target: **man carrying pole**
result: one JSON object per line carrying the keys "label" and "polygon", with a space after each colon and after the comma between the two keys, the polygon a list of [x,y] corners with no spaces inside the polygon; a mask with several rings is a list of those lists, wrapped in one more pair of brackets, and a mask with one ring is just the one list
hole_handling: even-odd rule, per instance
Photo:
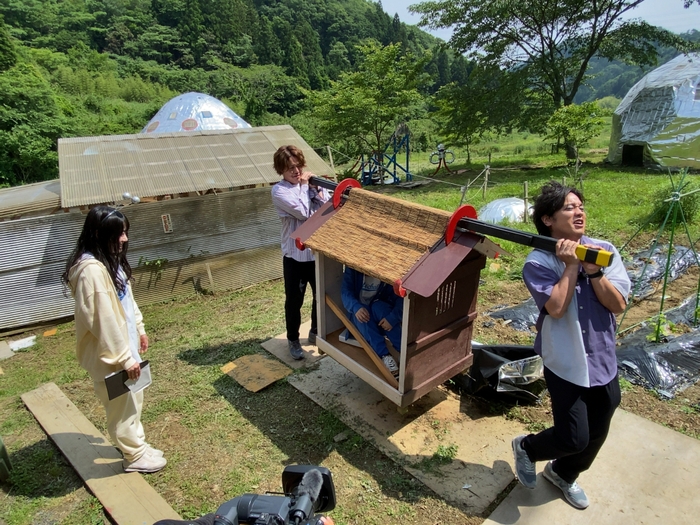
{"label": "man carrying pole", "polygon": [[313,174],[303,170],[306,166],[304,154],[300,149],[292,145],[279,147],[273,157],[273,164],[277,173],[282,176],[282,180],[272,187],[272,200],[282,222],[281,243],[283,258],[283,272],[285,291],[285,315],[287,336],[290,355],[297,360],[303,359],[304,355],[299,339],[299,330],[301,323],[301,315],[300,310],[303,304],[307,284],[310,284],[313,292],[311,319],[311,329],[307,339],[311,345],[316,343],[317,326],[315,280],[315,260],[311,251],[297,248],[291,234],[328,200],[327,193],[322,189],[308,183]]}
{"label": "man carrying pole", "polygon": [[[587,509],[589,501],[584,491],[576,482],[578,475],[590,467],[607,436],[614,412],[621,400],[615,350],[616,314],[624,311],[631,284],[616,247],[605,241],[591,239],[585,236],[586,220],[582,194],[576,189],[550,181],[535,200],[533,218],[539,234],[557,239],[555,254],[535,248],[527,257],[523,270],[523,278],[540,311],[534,350],[543,357],[545,378],[551,398],[554,426],[537,434],[518,436],[513,441],[516,476],[524,486],[534,490],[536,483],[535,462],[549,460],[542,475],[561,490],[566,500],[577,509]],[[610,267],[604,268],[594,262],[581,261],[576,255],[581,246],[598,250],[603,249],[614,254]]]}

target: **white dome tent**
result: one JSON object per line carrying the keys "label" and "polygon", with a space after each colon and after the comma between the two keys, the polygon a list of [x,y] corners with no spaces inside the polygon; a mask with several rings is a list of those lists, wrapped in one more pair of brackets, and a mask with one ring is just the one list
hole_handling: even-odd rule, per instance
{"label": "white dome tent", "polygon": [[159,133],[182,132],[209,130],[226,130],[246,128],[251,128],[251,125],[244,120],[221,101],[211,96],[196,92],[190,92],[178,96],[165,103],[143,129],[141,133]]}
{"label": "white dome tent", "polygon": [[649,73],[633,86],[615,111],[613,117],[608,159],[612,164],[640,165],[676,168],[700,168],[700,53],[680,55]]}

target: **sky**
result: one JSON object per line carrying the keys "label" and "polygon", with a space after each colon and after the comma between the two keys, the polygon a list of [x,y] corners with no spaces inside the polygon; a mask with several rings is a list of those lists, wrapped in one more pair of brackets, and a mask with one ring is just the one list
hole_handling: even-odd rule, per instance
{"label": "sky", "polygon": [[[683,9],[683,0],[645,0],[641,5],[632,11],[628,18],[640,18],[651,24],[665,28],[676,33],[686,32],[692,29],[700,30],[700,5],[695,3],[688,9]],[[397,13],[402,22],[409,24],[417,24],[421,17],[409,13],[408,6],[419,2],[421,0],[382,0],[383,9],[392,17]],[[448,41],[451,34],[451,30],[443,29],[434,31],[423,29],[435,36]]]}

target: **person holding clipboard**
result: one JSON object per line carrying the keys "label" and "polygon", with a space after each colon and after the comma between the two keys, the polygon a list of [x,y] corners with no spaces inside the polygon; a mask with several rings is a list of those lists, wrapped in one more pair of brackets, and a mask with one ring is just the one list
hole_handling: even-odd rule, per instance
{"label": "person holding clipboard", "polygon": [[126,374],[129,384],[139,382],[144,371],[150,373],[141,356],[148,348],[148,338],[145,332],[142,315],[134,299],[129,282],[132,274],[127,258],[129,222],[126,216],[114,207],[96,206],[88,214],[76,246],[68,260],[62,279],[68,286],[75,301],[75,325],[77,341],[77,357],[80,364],[91,376],[95,392],[105,409],[109,435],[124,456],[123,466],[126,472],[152,473],[161,470],[167,463],[162,452],[150,446],[146,441],[141,419],[143,400],[143,388],[127,388],[121,395],[109,394],[105,378],[121,372]]}

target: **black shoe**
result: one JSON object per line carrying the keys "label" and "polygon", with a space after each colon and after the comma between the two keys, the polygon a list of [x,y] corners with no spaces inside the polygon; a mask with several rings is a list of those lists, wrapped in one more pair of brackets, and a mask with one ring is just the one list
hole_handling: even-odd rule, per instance
{"label": "black shoe", "polygon": [[288,340],[289,350],[291,357],[296,360],[300,360],[304,358],[304,353],[299,341],[299,340],[294,341]]}
{"label": "black shoe", "polygon": [[315,346],[316,345],[316,341],[317,333],[312,331],[310,331],[308,335],[308,343]]}

